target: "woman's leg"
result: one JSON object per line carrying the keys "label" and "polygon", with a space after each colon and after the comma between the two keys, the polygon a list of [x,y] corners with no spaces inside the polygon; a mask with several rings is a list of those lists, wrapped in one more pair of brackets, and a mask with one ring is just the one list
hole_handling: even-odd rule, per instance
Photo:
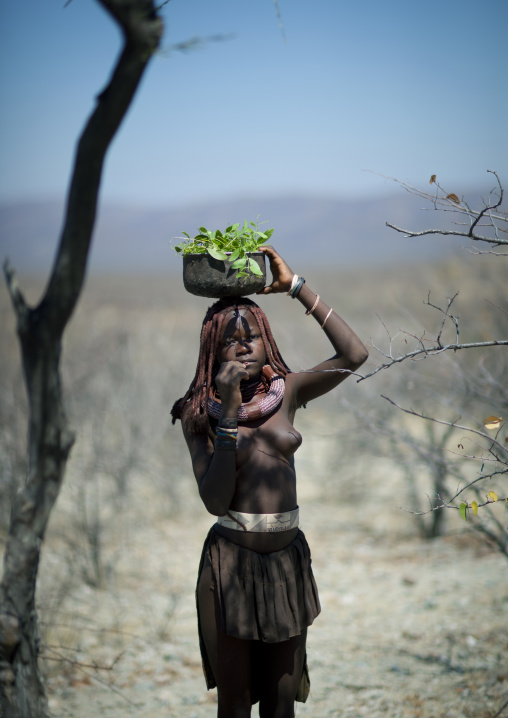
{"label": "woman's leg", "polygon": [[209,561],[206,557],[198,584],[198,599],[200,626],[211,667],[217,684],[218,694],[218,718],[249,718],[251,714],[252,699],[251,694],[251,648],[253,642],[239,639],[224,634],[220,629],[220,616],[218,602],[213,586],[213,575]]}
{"label": "woman's leg", "polygon": [[301,635],[279,643],[257,643],[255,657],[257,674],[259,678],[260,692],[260,718],[293,718],[295,714],[295,700],[301,679],[304,665],[306,649],[306,628]]}

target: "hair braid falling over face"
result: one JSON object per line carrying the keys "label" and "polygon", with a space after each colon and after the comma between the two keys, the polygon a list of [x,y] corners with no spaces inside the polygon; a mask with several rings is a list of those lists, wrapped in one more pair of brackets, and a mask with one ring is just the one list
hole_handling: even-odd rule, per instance
{"label": "hair braid falling over face", "polygon": [[189,418],[189,429],[194,433],[208,433],[210,429],[207,411],[207,402],[213,385],[214,371],[224,320],[227,314],[233,309],[244,309],[250,311],[258,324],[266,355],[266,363],[280,376],[284,377],[291,371],[283,359],[276,344],[266,316],[260,307],[251,300],[244,297],[223,298],[209,307],[203,321],[201,333],[199,354],[195,376],[184,396],[175,402],[171,411],[173,425],[181,417],[183,408],[187,402],[191,401],[192,409]]}

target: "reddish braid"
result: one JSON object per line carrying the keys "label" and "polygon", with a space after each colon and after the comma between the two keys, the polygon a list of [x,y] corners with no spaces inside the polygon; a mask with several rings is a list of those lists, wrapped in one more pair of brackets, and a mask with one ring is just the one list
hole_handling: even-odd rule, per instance
{"label": "reddish braid", "polygon": [[189,428],[195,433],[208,433],[210,429],[206,407],[213,383],[215,362],[221,336],[223,323],[226,315],[231,309],[244,309],[250,311],[258,324],[266,353],[266,361],[277,374],[284,377],[291,371],[281,356],[274,338],[266,315],[257,304],[245,297],[224,297],[209,307],[202,324],[199,354],[195,375],[185,395],[175,402],[171,411],[173,425],[181,417],[183,408],[190,401],[193,409],[189,418]]}

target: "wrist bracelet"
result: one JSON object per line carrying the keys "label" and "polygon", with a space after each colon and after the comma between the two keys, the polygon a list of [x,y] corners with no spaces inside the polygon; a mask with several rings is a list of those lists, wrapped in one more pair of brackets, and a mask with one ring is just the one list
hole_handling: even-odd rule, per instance
{"label": "wrist bracelet", "polygon": [[288,297],[289,296],[294,287],[298,280],[299,279],[297,274],[294,274],[291,283],[290,288],[287,293]]}
{"label": "wrist bracelet", "polygon": [[325,318],[321,326],[321,330],[322,329],[324,328],[327,321],[329,317],[333,311],[333,310],[331,307]]}
{"label": "wrist bracelet", "polygon": [[233,428],[225,427],[219,424],[217,426],[217,431],[220,431],[221,433],[228,434],[235,434],[239,431],[237,426]]}
{"label": "wrist bracelet", "polygon": [[312,314],[316,308],[320,300],[320,296],[318,295],[316,295],[316,299],[311,309],[307,310],[305,313],[306,316],[312,315]]}
{"label": "wrist bracelet", "polygon": [[305,282],[305,278],[303,277],[299,277],[298,280],[292,290],[290,290],[290,296],[294,299],[297,297],[302,287]]}
{"label": "wrist bracelet", "polygon": [[236,442],[238,433],[237,430],[232,430],[223,429],[217,426],[217,439],[221,440],[232,441]]}

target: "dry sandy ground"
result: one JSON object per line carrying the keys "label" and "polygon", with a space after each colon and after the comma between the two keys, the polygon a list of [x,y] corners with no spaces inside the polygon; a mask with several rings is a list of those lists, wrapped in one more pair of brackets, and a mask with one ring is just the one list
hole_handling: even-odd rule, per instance
{"label": "dry sandy ground", "polygon": [[[493,718],[508,699],[507,560],[470,534],[463,534],[458,519],[454,535],[428,543],[417,538],[413,518],[393,507],[378,513],[364,503],[331,508],[304,485],[300,495],[301,523],[312,548],[314,569],[322,601],[323,612],[309,632],[308,650],[312,687],[307,704],[297,704],[296,716],[358,718],[362,716],[400,718]],[[50,703],[54,718],[86,718],[90,716],[154,718],[210,718],[216,715],[216,693],[205,689],[198,650],[193,591],[201,544],[211,520],[202,509],[193,524],[185,514],[168,519],[161,512],[155,521],[152,511],[137,519],[108,590],[100,591],[82,587],[59,610],[60,635],[52,638],[60,655],[70,655],[84,664],[115,665],[110,671],[51,664]],[[138,509],[142,509],[152,499],[140,495]],[[68,643],[79,648],[77,654],[64,650]],[[134,514],[125,520],[134,523]]]}

